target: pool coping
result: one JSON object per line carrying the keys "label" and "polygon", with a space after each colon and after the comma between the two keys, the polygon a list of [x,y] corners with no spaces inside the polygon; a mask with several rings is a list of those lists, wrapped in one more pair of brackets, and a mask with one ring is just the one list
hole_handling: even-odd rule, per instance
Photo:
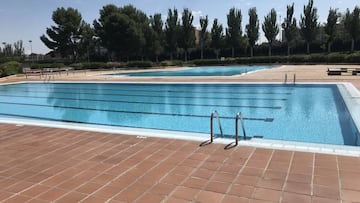
{"label": "pool coping", "polygon": [[[19,125],[27,125],[77,130],[108,133],[115,134],[121,134],[137,136],[139,138],[154,137],[168,139],[176,139],[189,140],[201,142],[209,141],[210,137],[208,134],[200,133],[183,132],[163,130],[159,130],[140,128],[97,125],[93,124],[72,123],[57,121],[48,121],[44,120],[34,119],[10,118],[0,118],[0,123]],[[360,147],[354,146],[323,144],[302,142],[253,138],[250,140],[240,140],[238,146],[247,146],[274,149],[307,152],[328,154],[360,157]],[[344,94],[341,90],[340,92],[344,99],[346,105],[359,132],[360,129],[360,116],[356,116],[360,113],[360,91],[355,88],[352,83],[346,82],[298,82],[295,84],[329,84],[342,85],[348,91]],[[228,83],[220,82],[135,82],[113,81],[53,81],[50,83],[99,83],[140,84],[138,83],[145,84],[285,84],[280,82],[232,82]],[[231,146],[234,140],[226,138],[216,138],[213,143],[219,143]],[[44,83],[39,81],[20,81],[22,82],[6,83],[0,84],[0,85],[4,85],[30,83]],[[293,83],[288,85],[294,85]]]}

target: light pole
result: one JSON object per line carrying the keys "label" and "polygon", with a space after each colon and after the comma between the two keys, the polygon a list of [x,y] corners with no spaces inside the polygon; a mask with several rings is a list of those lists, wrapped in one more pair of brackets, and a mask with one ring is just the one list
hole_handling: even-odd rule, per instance
{"label": "light pole", "polygon": [[30,48],[31,52],[30,53],[31,56],[32,52],[32,40],[29,40]]}
{"label": "light pole", "polygon": [[280,14],[279,18],[280,16],[280,33],[279,40],[281,44],[282,42],[282,17]]}
{"label": "light pole", "polygon": [[6,42],[2,42],[2,43],[4,46],[3,51],[6,58],[7,53],[6,55]]}
{"label": "light pole", "polygon": [[32,63],[32,40],[29,40],[30,48],[30,52],[31,50],[29,57],[30,55],[30,60]]}

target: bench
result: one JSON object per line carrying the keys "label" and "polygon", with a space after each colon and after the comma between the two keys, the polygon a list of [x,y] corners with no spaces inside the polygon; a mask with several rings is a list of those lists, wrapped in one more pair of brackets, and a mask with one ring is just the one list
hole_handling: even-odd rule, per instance
{"label": "bench", "polygon": [[330,75],[358,75],[356,74],[360,73],[360,68],[328,68],[327,72],[329,76]]}
{"label": "bench", "polygon": [[347,72],[347,68],[328,68],[327,73],[328,71],[328,75],[341,75],[343,73]]}
{"label": "bench", "polygon": [[62,68],[49,68],[39,69],[23,68],[23,74],[24,72],[26,79],[29,76],[40,76],[40,78],[45,75],[45,76],[52,75],[52,76],[56,74],[61,75],[61,73],[66,73],[67,76],[71,70],[72,72],[73,68],[69,67],[64,67]]}
{"label": "bench", "polygon": [[26,78],[29,76],[40,76],[40,79],[41,77],[43,73],[44,72],[40,69],[39,69],[23,68],[23,73],[24,73]]}
{"label": "bench", "polygon": [[355,68],[357,69],[352,70],[352,75],[358,75],[356,74],[360,73],[360,68]]}

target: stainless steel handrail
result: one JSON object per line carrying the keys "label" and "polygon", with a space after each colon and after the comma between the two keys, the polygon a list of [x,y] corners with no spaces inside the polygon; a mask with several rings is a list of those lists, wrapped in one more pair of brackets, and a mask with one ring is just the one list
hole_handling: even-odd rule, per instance
{"label": "stainless steel handrail", "polygon": [[294,72],[293,80],[293,84],[297,83],[296,82],[296,74]]}
{"label": "stainless steel handrail", "polygon": [[214,116],[216,116],[218,123],[221,135],[221,137],[223,137],[223,133],[220,121],[220,118],[218,113],[216,110],[212,112],[210,119],[210,141],[212,144],[213,140],[213,120]]}
{"label": "stainless steel handrail", "polygon": [[287,81],[287,73],[285,73],[284,78],[284,82],[286,85]]}
{"label": "stainless steel handrail", "polygon": [[242,127],[244,139],[246,139],[246,133],[244,124],[244,120],[242,116],[241,112],[239,112],[236,114],[235,125],[235,145],[238,145],[238,120],[240,119]]}

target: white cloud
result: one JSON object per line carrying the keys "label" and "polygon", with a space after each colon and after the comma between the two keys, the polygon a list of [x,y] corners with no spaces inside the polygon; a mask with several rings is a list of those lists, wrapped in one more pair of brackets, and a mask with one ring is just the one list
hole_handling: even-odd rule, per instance
{"label": "white cloud", "polygon": [[203,15],[202,11],[192,11],[192,16],[193,14],[194,18],[197,18],[203,16]]}
{"label": "white cloud", "polygon": [[199,29],[200,28],[200,24],[199,21],[200,17],[204,16],[202,11],[198,10],[200,11],[192,11],[192,15],[194,16],[193,26]]}

